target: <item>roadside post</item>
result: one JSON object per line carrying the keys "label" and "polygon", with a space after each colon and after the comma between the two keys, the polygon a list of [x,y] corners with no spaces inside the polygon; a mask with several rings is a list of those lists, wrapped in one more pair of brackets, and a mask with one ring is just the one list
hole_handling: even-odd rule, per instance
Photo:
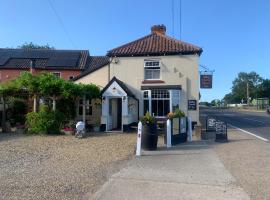
{"label": "roadside post", "polygon": [[192,142],[192,121],[191,117],[188,117],[188,139],[187,137],[188,141],[188,142]]}
{"label": "roadside post", "polygon": [[167,148],[170,148],[172,146],[171,137],[172,136],[171,129],[172,131],[171,126],[171,121],[169,118],[167,121],[167,132],[166,130],[167,137],[166,144]]}
{"label": "roadside post", "polygon": [[138,126],[137,140],[136,155],[137,156],[141,156],[141,144],[142,130],[142,125],[141,121],[139,121]]}

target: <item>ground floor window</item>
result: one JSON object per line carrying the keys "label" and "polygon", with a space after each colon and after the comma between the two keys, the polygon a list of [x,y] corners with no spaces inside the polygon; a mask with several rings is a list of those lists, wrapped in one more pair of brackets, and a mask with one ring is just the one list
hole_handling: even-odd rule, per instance
{"label": "ground floor window", "polygon": [[153,116],[162,117],[167,116],[168,113],[175,110],[180,107],[180,90],[176,90],[156,89],[152,89],[154,90],[149,90],[143,91],[143,100],[144,114],[149,111]]}
{"label": "ground floor window", "polygon": [[[91,105],[89,100],[86,100],[86,105],[85,109],[86,115],[92,115],[92,105]],[[83,115],[83,99],[81,99],[80,98],[79,103],[78,115]]]}

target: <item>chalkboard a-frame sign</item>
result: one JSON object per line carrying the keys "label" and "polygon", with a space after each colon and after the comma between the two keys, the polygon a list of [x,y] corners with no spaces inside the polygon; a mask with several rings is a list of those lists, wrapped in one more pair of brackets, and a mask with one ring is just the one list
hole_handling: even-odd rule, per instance
{"label": "chalkboard a-frame sign", "polygon": [[188,100],[188,110],[197,110],[197,100]]}

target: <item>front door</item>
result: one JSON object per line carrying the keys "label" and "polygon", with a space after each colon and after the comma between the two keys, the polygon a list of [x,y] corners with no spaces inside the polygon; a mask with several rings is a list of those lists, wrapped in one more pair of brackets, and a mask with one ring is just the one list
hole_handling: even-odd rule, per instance
{"label": "front door", "polygon": [[111,104],[111,115],[112,125],[112,129],[110,130],[120,130],[121,132],[122,128],[122,98],[113,98],[113,100],[112,98],[110,102]]}

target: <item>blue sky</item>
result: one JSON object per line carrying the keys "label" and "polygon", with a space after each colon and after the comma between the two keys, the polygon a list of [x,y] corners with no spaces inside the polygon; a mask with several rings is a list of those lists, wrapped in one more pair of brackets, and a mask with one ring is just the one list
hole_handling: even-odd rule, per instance
{"label": "blue sky", "polygon": [[[174,0],[174,32],[172,26],[172,0],[68,0],[1,0],[0,22],[1,26],[0,37],[0,47],[15,47],[25,42],[33,42],[39,44],[49,44],[60,49],[89,49],[91,55],[104,55],[110,49],[143,36],[150,33],[150,27],[154,24],[165,24],[169,35],[174,36],[179,39],[179,0]],[[201,90],[202,100],[211,100],[217,98],[221,98],[230,91],[232,81],[240,71],[248,72],[254,70],[265,78],[270,78],[270,1],[266,0],[202,0],[182,0],[182,40],[195,44],[203,48],[203,53],[199,63],[215,70],[214,77],[213,89]],[[64,28],[50,5],[50,1],[63,22]]]}

